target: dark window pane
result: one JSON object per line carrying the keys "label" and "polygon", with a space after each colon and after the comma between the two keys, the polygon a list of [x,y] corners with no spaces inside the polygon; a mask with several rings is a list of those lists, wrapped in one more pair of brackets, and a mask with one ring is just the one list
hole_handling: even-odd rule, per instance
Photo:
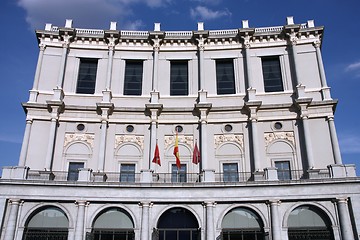
{"label": "dark window pane", "polygon": [[172,61],[171,63],[170,78],[170,95],[174,96],[183,95],[188,95],[188,61]]}
{"label": "dark window pane", "polygon": [[231,59],[227,60],[217,60],[216,63],[216,69],[217,89],[217,94],[235,94],[235,87],[234,70],[233,61],[234,60]]}
{"label": "dark window pane", "polygon": [[92,94],[96,91],[95,90],[96,77],[98,60],[96,59],[81,59],[80,62],[79,72],[78,76],[78,80],[77,84],[76,93],[88,94]]}
{"label": "dark window pane", "polygon": [[187,181],[186,177],[186,166],[185,164],[181,164],[181,168],[179,169],[178,169],[176,164],[172,164],[172,170],[171,181],[174,182],[185,182]]}
{"label": "dark window pane", "polygon": [[277,161],[275,162],[275,166],[277,169],[278,179],[281,180],[290,180],[291,178],[290,162],[288,161]]}
{"label": "dark window pane", "polygon": [[239,181],[238,164],[236,163],[224,163],[223,166],[223,181],[226,182],[237,182]]}
{"label": "dark window pane", "polygon": [[264,82],[265,92],[276,92],[283,91],[283,87],[281,71],[280,62],[278,57],[264,57],[266,58],[262,58],[262,66]]}
{"label": "dark window pane", "polygon": [[84,163],[76,162],[70,162],[69,165],[68,171],[68,175],[67,180],[70,181],[76,181],[78,180],[79,170],[80,168],[84,168]]}
{"label": "dark window pane", "polygon": [[120,175],[120,182],[135,182],[135,164],[121,164]]}
{"label": "dark window pane", "polygon": [[124,95],[141,95],[142,93],[142,86],[143,66],[143,61],[126,61],[125,73],[124,86]]}

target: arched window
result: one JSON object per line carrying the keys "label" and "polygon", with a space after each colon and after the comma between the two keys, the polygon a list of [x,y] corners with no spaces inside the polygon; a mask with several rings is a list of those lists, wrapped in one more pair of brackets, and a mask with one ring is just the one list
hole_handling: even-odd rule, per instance
{"label": "arched window", "polygon": [[222,239],[227,240],[244,240],[242,239],[251,240],[260,240],[264,239],[263,223],[258,215],[251,210],[243,207],[238,207],[240,208],[235,208],[229,211],[225,216],[222,222]]}
{"label": "arched window", "polygon": [[69,223],[68,219],[65,214],[60,208],[56,207],[47,207],[43,208],[36,212],[31,216],[26,224],[23,237],[23,240],[67,240],[68,236],[68,231]]}
{"label": "arched window", "polygon": [[329,219],[324,212],[316,207],[312,206],[300,206],[293,210],[290,214],[288,220],[288,236],[289,240],[299,240],[297,239],[306,240],[314,240],[312,239],[321,240],[333,240],[333,234],[331,228],[331,223]]}
{"label": "arched window", "polygon": [[155,239],[164,240],[200,240],[200,232],[198,222],[195,216],[188,210],[180,207],[176,207],[168,210],[164,213],[163,213],[158,222],[158,228],[155,234]]}
{"label": "arched window", "polygon": [[118,208],[111,208],[107,209],[98,215],[93,224],[93,228],[92,230],[90,239],[97,240],[114,240],[112,239],[121,240],[133,240],[135,237],[134,228],[134,224],[131,217],[127,212],[122,209]]}

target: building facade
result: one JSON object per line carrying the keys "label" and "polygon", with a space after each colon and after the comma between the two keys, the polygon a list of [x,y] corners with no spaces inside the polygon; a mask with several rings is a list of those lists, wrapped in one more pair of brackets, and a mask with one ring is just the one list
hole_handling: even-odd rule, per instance
{"label": "building facade", "polygon": [[[0,207],[1,239],[73,239],[200,240],[271,239],[275,240],[316,239],[349,240],[360,239],[360,179],[356,177],[355,166],[342,163],[333,117],[338,100],[332,99],[326,80],[321,53],[321,46],[324,28],[315,26],[312,20],[302,24],[295,24],[292,17],[288,17],[285,26],[253,28],[244,20],[240,29],[220,30],[205,30],[202,22],[195,31],[162,31],[159,24],[155,22],[154,31],[132,31],[118,30],[114,21],[108,30],[73,28],[71,19],[66,21],[65,27],[57,27],[50,24],[36,33],[40,49],[33,87],[28,101],[22,105],[26,113],[26,126],[18,166],[4,167],[0,187]],[[174,155],[176,151],[180,154],[178,162]]]}

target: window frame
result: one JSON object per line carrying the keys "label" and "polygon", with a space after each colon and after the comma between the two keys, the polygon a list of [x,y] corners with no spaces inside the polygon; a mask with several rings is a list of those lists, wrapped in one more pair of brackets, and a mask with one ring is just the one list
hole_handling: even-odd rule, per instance
{"label": "window frame", "polygon": [[[226,58],[228,59],[217,59],[215,60],[216,80],[216,90],[218,95],[236,94],[235,72],[235,70],[234,59],[230,58]],[[221,64],[231,64],[231,67],[232,71],[228,73],[223,74],[219,74],[221,70],[229,69],[229,66],[225,66],[224,68],[220,69]],[[232,85],[231,87],[223,88],[225,87],[220,87],[221,84],[225,84],[228,83]],[[225,76],[226,78],[226,76],[231,78],[230,80],[225,82],[226,81],[219,80]]]}
{"label": "window frame", "polygon": [[[188,96],[189,94],[189,60],[171,60],[170,63],[170,96]],[[185,79],[185,81],[179,82],[181,81],[177,81],[177,77],[181,76],[185,76],[185,75],[181,74],[174,74],[173,72],[177,70],[180,71],[182,70],[182,73],[186,73],[186,76],[186,77],[181,79]],[[187,69],[173,69],[177,66],[185,67]],[[183,87],[181,88],[175,88],[174,85],[179,85]]]}
{"label": "window frame", "polygon": [[[223,182],[239,182],[239,164],[236,162],[224,162],[222,163],[223,175]],[[225,166],[232,166],[236,166],[236,171],[230,171],[225,168]]]}
{"label": "window frame", "polygon": [[175,183],[186,182],[187,182],[187,165],[182,163],[180,169],[178,169],[176,164],[171,164],[171,182]]}
{"label": "window frame", "polygon": [[[80,58],[76,88],[75,93],[78,94],[94,94],[95,92],[98,67],[98,58]],[[88,76],[94,76],[93,79],[87,78],[85,79],[86,74],[89,74],[90,69],[95,69],[95,71]],[[95,65],[86,67],[86,65],[93,64]],[[82,74],[84,73],[83,72],[87,71],[87,73]],[[86,86],[86,85],[90,85],[91,86]],[[82,79],[80,78],[83,77]]]}
{"label": "window frame", "polygon": [[[119,181],[122,182],[135,182],[136,164],[134,163],[121,163],[120,166],[120,172]],[[130,166],[134,168],[132,169],[123,169],[123,167],[130,167]]]}
{"label": "window frame", "polygon": [[[123,93],[123,95],[128,96],[141,96],[142,94],[144,67],[144,60],[135,60],[130,59],[132,60],[125,60],[124,80]],[[141,66],[141,73],[137,74],[129,74],[131,73],[127,72],[131,70],[129,66],[129,65],[133,67],[132,69],[136,72],[138,69],[134,68],[134,66]],[[128,80],[126,80],[132,77],[135,77],[136,79],[140,78],[140,81],[134,82],[130,81],[134,79]],[[129,89],[128,85],[140,85],[136,87],[138,88]]]}
{"label": "window frame", "polygon": [[[279,55],[274,55],[270,56],[262,56],[261,59],[261,66],[263,78],[264,93],[271,93],[282,92],[285,90],[284,87],[284,79],[282,65],[281,60],[281,56]],[[270,71],[265,71],[265,67],[269,67],[265,65],[265,63],[269,64],[272,60],[272,65],[276,60],[276,65],[269,66],[271,67],[275,67],[277,71],[276,73],[272,72],[272,74],[276,74],[277,72],[277,77],[271,78],[267,77],[266,73]],[[274,84],[268,84],[272,82],[271,81],[276,83]]]}
{"label": "window frame", "polygon": [[[291,165],[291,161],[289,160],[275,160],[274,163],[274,167],[276,167],[277,169],[277,174],[278,180],[282,181],[291,180],[292,178]],[[284,164],[282,163],[287,163],[288,165],[288,169],[282,168],[278,168],[277,165],[278,164]],[[288,178],[287,176],[288,174]]]}
{"label": "window frame", "polygon": [[[84,168],[85,166],[85,162],[77,162],[71,161],[73,162],[69,162],[68,165],[67,181],[78,181],[79,173],[79,169]],[[71,168],[72,165],[82,165],[82,166],[75,169],[76,168],[72,169]]]}

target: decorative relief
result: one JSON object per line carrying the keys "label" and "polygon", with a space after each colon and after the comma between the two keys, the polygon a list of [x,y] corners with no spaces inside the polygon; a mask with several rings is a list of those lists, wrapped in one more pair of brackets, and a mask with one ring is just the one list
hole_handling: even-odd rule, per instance
{"label": "decorative relief", "polygon": [[[194,143],[193,136],[179,135],[178,136],[178,142],[187,145],[191,150],[193,147]],[[175,143],[175,136],[165,136],[165,149],[167,149],[170,145],[174,145]]]}
{"label": "decorative relief", "polygon": [[94,146],[94,135],[92,134],[87,134],[71,133],[67,133],[66,135],[65,133],[64,146],[64,147],[68,146],[71,143],[77,141],[84,142],[88,143],[91,147],[92,149]]}
{"label": "decorative relief", "polygon": [[215,148],[218,148],[222,143],[227,142],[234,142],[238,144],[239,144],[243,151],[244,147],[244,139],[243,134],[225,134],[223,135],[215,135],[214,138],[214,144]]}
{"label": "decorative relief", "polygon": [[115,138],[115,149],[120,145],[124,143],[136,143],[143,151],[144,147],[144,136],[128,135],[116,135]]}
{"label": "decorative relief", "polygon": [[274,140],[281,139],[289,141],[294,147],[295,145],[295,141],[294,132],[288,132],[282,131],[284,132],[279,132],[265,133],[264,136],[265,142],[265,146],[268,147],[270,143],[274,141]]}

